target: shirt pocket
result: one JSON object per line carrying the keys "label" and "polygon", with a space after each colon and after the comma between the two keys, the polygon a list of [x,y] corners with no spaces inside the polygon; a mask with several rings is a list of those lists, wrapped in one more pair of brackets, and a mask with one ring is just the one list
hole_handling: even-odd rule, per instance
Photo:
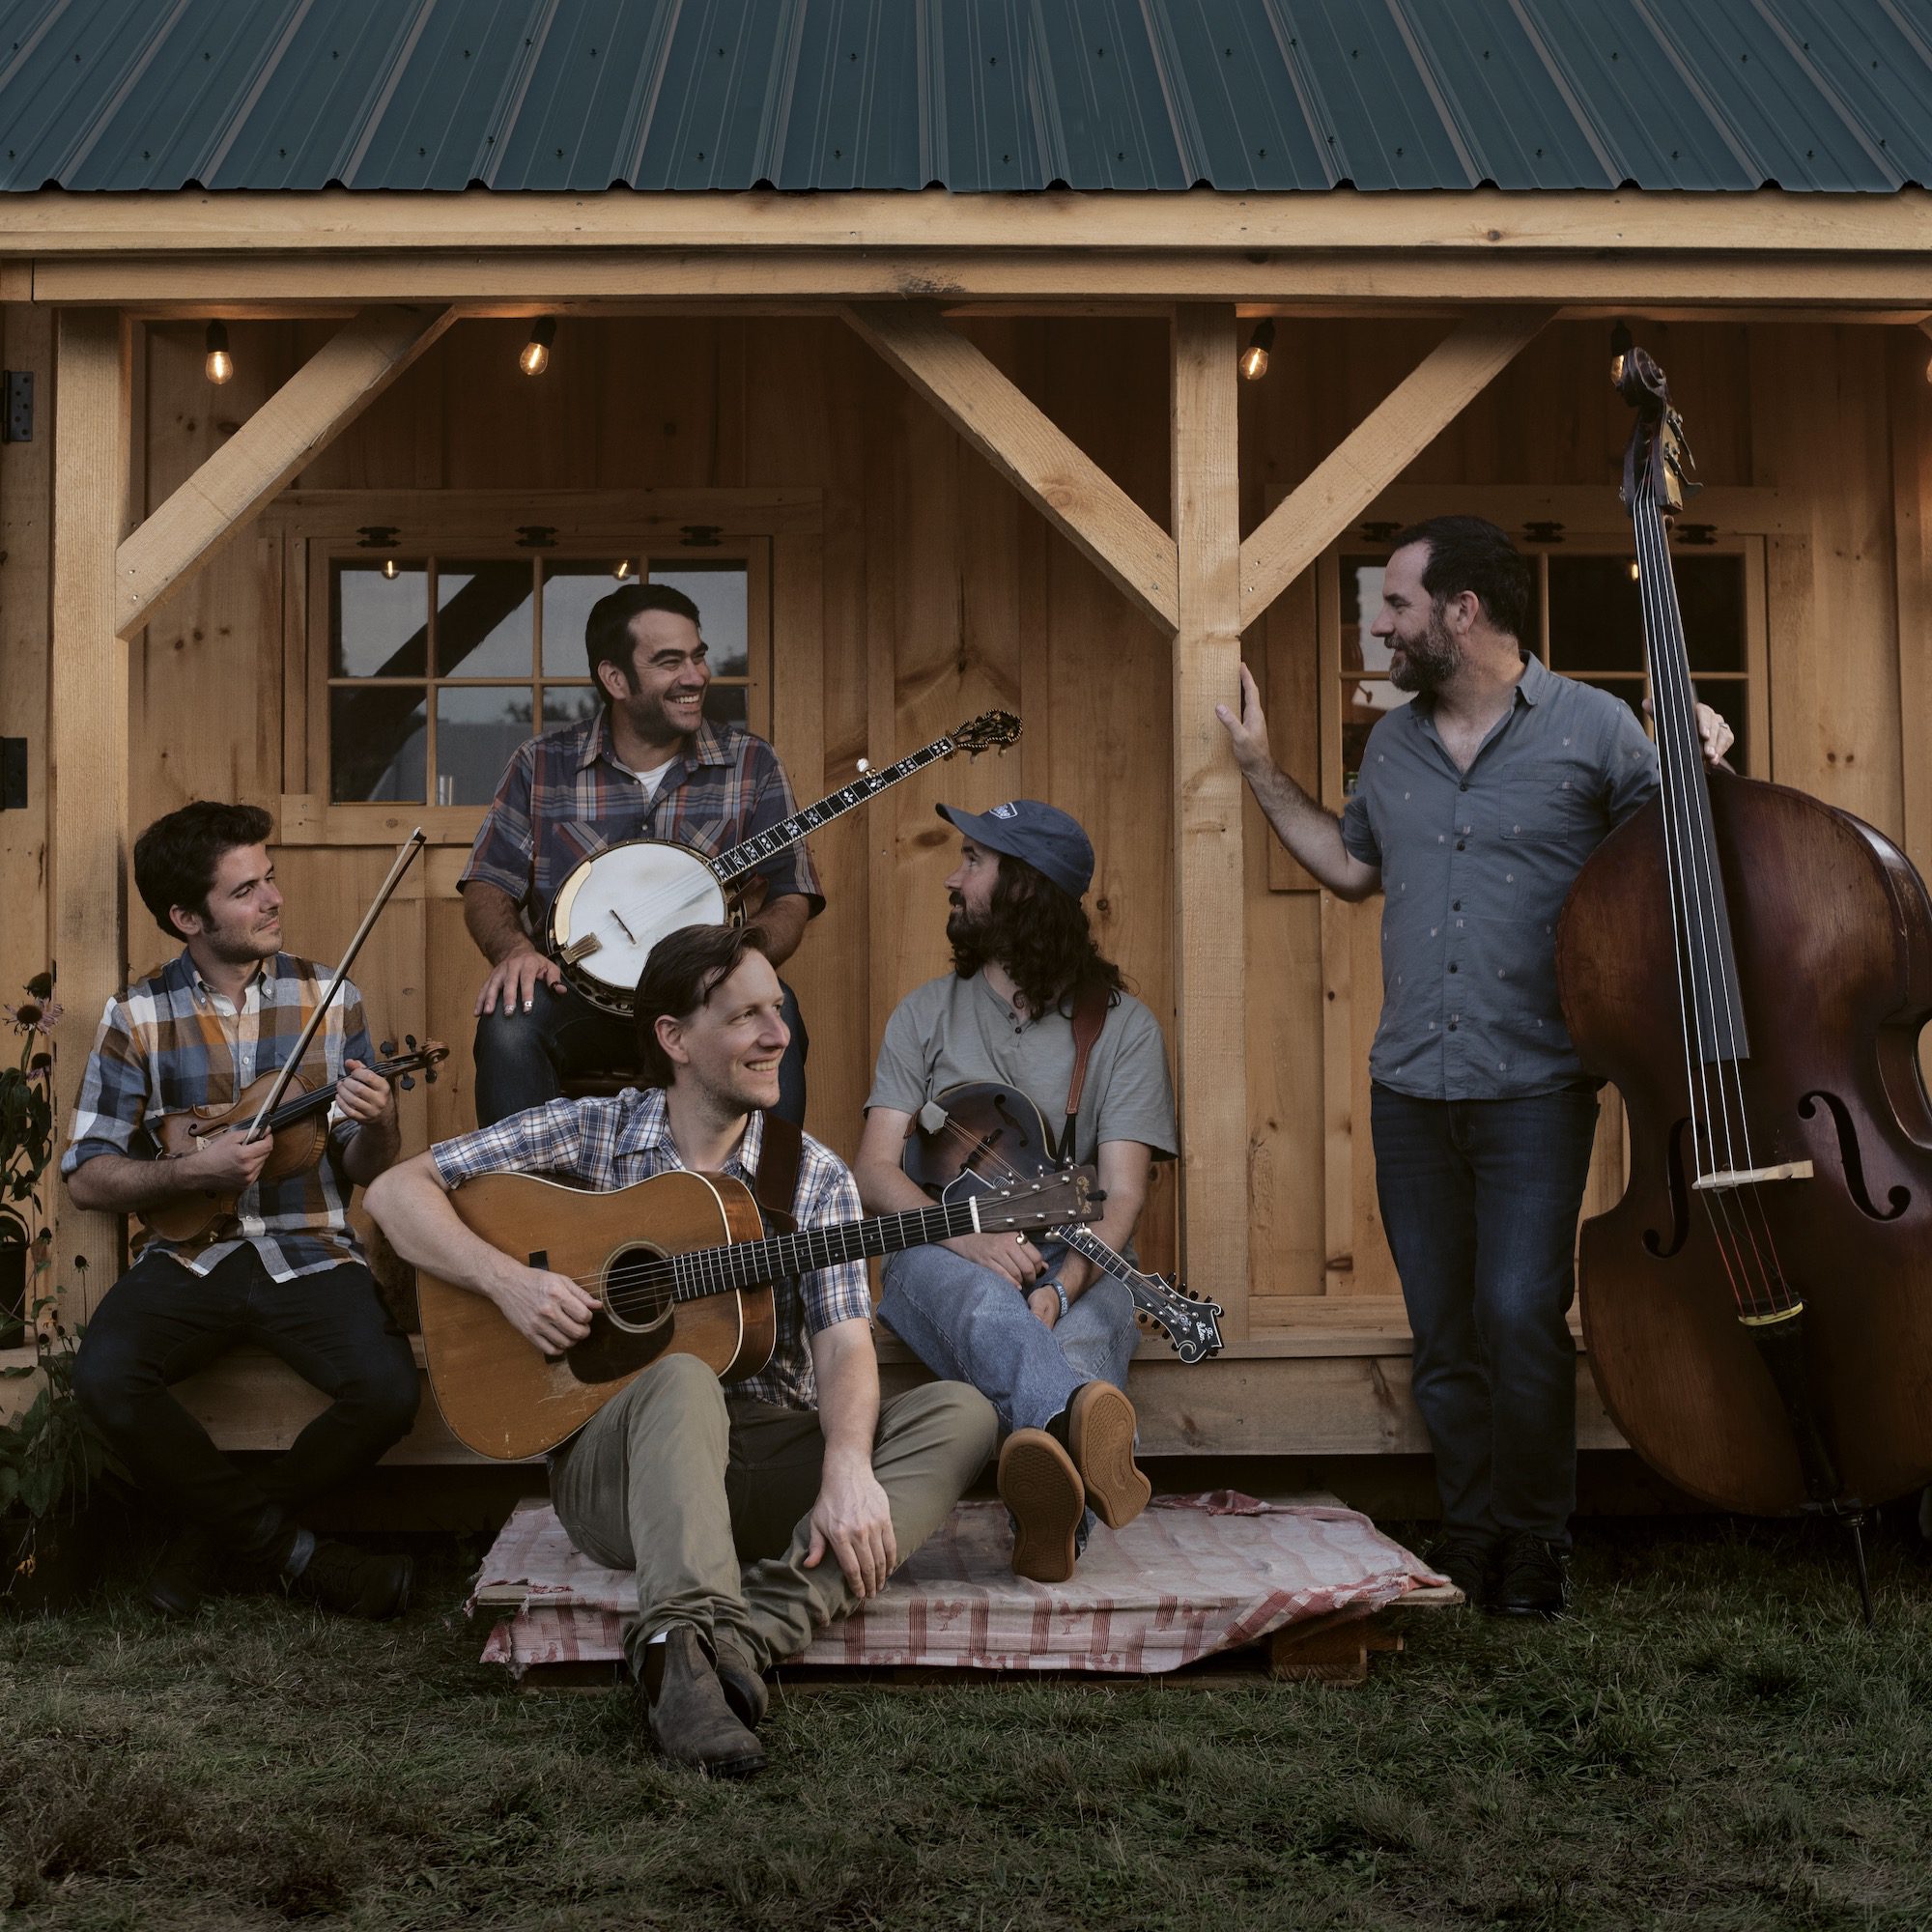
{"label": "shirt pocket", "polygon": [[1605,826],[1601,805],[1579,771],[1560,769],[1534,777],[1509,781],[1499,788],[1499,834],[1509,843],[1568,845],[1600,838]]}

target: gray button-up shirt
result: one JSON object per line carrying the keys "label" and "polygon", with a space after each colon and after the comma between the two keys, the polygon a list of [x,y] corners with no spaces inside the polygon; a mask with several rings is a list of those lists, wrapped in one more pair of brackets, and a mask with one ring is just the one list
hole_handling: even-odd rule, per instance
{"label": "gray button-up shirt", "polygon": [[1585,1077],[1559,1012],[1552,938],[1563,900],[1582,865],[1613,826],[1642,806],[1659,786],[1656,751],[1629,705],[1606,693],[1563,677],[1529,656],[1510,708],[1486,737],[1467,772],[1459,771],[1436,732],[1430,700],[1422,696],[1378,721],[1366,746],[1358,787],[1343,813],[1342,838],[1350,855],[1381,869],[1385,901],[1380,936],[1385,999],[1370,1060],[1371,1078],[1406,1095],[1452,1100],[1520,1097],[1557,1091]]}

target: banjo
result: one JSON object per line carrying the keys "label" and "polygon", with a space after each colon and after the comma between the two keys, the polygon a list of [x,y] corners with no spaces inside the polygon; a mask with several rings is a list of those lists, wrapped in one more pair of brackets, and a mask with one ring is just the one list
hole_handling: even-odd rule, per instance
{"label": "banjo", "polygon": [[970,756],[1009,746],[1020,736],[1020,720],[1009,713],[991,710],[882,771],[862,770],[854,781],[714,858],[675,842],[642,838],[614,842],[582,862],[566,877],[555,894],[542,936],[546,950],[580,996],[606,1012],[628,1019],[634,1010],[636,987],[652,950],[661,939],[690,924],[733,923],[743,915],[733,893],[755,867],[922,769],[963,751]]}

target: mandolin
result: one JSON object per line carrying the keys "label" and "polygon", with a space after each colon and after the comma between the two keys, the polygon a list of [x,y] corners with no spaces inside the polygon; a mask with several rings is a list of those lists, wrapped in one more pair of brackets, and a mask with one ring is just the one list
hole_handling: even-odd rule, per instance
{"label": "mandolin", "polygon": [[[910,1178],[942,1203],[967,1198],[976,1188],[996,1187],[1051,1170],[1056,1165],[1046,1125],[1037,1106],[1020,1091],[992,1081],[951,1087],[923,1108],[910,1124],[900,1165]],[[1169,1276],[1145,1273],[1086,1228],[1052,1229],[1049,1237],[1063,1242],[1129,1289],[1140,1326],[1162,1334],[1183,1363],[1193,1364],[1220,1352],[1224,1345],[1217,1322],[1224,1310],[1213,1302],[1194,1297]]]}
{"label": "mandolin", "polygon": [[743,910],[736,897],[757,866],[924,768],[963,752],[971,757],[1012,745],[1020,737],[1020,720],[1002,710],[977,717],[882,771],[862,770],[855,781],[716,857],[673,842],[644,838],[617,841],[593,854],[574,868],[558,888],[543,931],[543,944],[576,992],[598,1009],[628,1019],[633,1013],[637,984],[655,944],[685,925],[730,923]]}
{"label": "mandolin", "polygon": [[[339,1085],[333,1081],[310,1090],[298,1074],[284,1083],[297,1095],[275,1107],[262,1122],[262,1131],[271,1134],[275,1144],[255,1183],[283,1179],[317,1164],[327,1149],[327,1114]],[[225,1133],[249,1131],[261,1103],[283,1078],[281,1068],[261,1075],[230,1102],[161,1116],[148,1126],[161,1160],[189,1160]],[[169,1198],[140,1211],[140,1220],[156,1235],[175,1243],[191,1242],[236,1211],[238,1194],[201,1190]],[[394,1041],[383,1042],[383,1056],[370,1070],[410,1090],[416,1070],[434,1083],[437,1066],[449,1056],[449,1048],[434,1040],[419,1047],[412,1035],[406,1038],[407,1051],[397,1055]]]}
{"label": "mandolin", "polygon": [[772,1283],[822,1268],[980,1232],[1023,1232],[1084,1222],[1092,1213],[1091,1171],[1075,1167],[934,1208],[766,1236],[753,1192],[731,1177],[674,1169],[623,1188],[594,1194],[545,1178],[506,1173],[480,1177],[454,1189],[448,1199],[465,1226],[501,1252],[580,1282],[600,1304],[588,1337],[558,1356],[545,1356],[520,1334],[488,1297],[418,1270],[421,1331],[431,1389],[451,1435],[479,1455],[505,1462],[545,1454],[569,1437],[649,1364],[668,1352],[695,1354],[728,1384],[756,1375],[770,1360],[778,1337]]}

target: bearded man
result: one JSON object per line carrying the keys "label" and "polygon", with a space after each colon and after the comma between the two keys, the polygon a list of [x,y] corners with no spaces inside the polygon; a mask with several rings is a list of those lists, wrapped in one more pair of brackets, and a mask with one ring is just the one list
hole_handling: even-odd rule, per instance
{"label": "bearded man", "polygon": [[[1383,891],[1383,1008],[1370,1061],[1378,1202],[1414,1335],[1412,1388],[1435,1450],[1445,1534],[1434,1560],[1474,1602],[1514,1614],[1552,1614],[1563,1608],[1576,1477],[1576,1349],[1568,1327],[1577,1223],[1594,1142],[1599,1082],[1584,1072],[1564,1027],[1555,985],[1553,929],[1570,885],[1598,843],[1659,788],[1657,754],[1636,715],[1615,696],[1553,673],[1520,645],[1532,574],[1501,529],[1480,518],[1453,515],[1418,524],[1397,535],[1371,634],[1388,644],[1391,682],[1414,700],[1383,716],[1367,741],[1358,786],[1338,821],[1274,765],[1254,681],[1242,668],[1240,712],[1216,706],[1245,779],[1285,846],[1326,889],[1350,901]],[[1706,758],[1717,762],[1734,735],[1718,714],[1698,706]]]}

